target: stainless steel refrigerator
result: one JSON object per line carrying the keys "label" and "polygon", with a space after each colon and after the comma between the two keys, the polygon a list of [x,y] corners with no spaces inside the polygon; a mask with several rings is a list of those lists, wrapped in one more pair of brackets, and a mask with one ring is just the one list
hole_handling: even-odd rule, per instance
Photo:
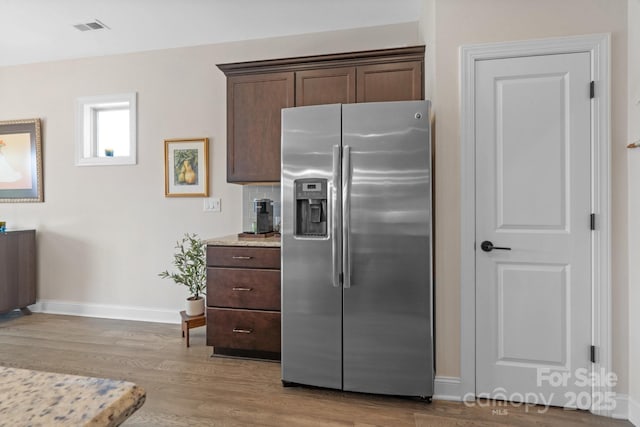
{"label": "stainless steel refrigerator", "polygon": [[368,393],[428,397],[433,395],[432,257],[431,164],[429,101],[323,105],[282,109],[282,251],[282,379],[284,385],[301,384]]}

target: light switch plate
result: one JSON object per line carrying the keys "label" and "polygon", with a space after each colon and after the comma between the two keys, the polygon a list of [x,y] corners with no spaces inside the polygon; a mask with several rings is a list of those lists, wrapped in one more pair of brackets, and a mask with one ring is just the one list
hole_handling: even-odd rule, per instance
{"label": "light switch plate", "polygon": [[211,198],[205,198],[204,200],[203,211],[208,212],[221,212],[221,198],[218,198],[215,197]]}

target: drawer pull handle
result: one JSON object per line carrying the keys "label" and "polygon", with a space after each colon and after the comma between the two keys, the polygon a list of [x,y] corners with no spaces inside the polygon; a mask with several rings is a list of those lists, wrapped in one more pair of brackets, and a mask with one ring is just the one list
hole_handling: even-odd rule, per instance
{"label": "drawer pull handle", "polygon": [[233,287],[232,290],[235,291],[252,291],[252,288],[240,287]]}
{"label": "drawer pull handle", "polygon": [[234,333],[250,334],[254,331],[250,329],[245,329],[235,328],[233,330]]}
{"label": "drawer pull handle", "polygon": [[232,256],[232,259],[241,260],[249,260],[253,258],[250,256]]}

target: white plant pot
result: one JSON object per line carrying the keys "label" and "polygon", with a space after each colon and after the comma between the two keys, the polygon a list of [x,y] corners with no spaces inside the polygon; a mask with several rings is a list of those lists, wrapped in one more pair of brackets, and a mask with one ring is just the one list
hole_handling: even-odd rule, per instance
{"label": "white plant pot", "polygon": [[201,295],[198,299],[194,299],[194,297],[187,298],[186,303],[186,314],[189,316],[196,316],[204,314],[205,300]]}

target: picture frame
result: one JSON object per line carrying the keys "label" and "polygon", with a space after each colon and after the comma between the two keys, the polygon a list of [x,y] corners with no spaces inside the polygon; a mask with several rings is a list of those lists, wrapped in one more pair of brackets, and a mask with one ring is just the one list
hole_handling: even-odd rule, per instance
{"label": "picture frame", "polygon": [[39,117],[34,119],[0,121],[0,202],[16,203],[21,202],[44,202],[43,187],[41,125]]}
{"label": "picture frame", "polygon": [[208,197],[208,138],[180,138],[178,139],[165,139],[164,159],[165,165],[165,197]]}

